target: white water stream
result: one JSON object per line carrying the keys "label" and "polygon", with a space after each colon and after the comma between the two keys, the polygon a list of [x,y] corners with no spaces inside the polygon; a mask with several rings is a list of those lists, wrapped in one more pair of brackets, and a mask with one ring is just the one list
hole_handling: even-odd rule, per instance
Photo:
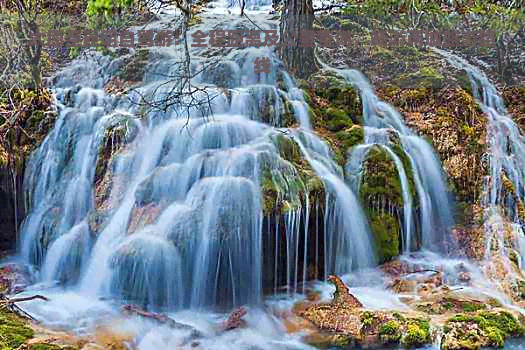
{"label": "white water stream", "polygon": [[[203,71],[193,80],[196,86],[206,87],[211,100],[207,109],[176,106],[145,113],[136,103],[140,95],[161,101],[181,82],[165,78],[181,69],[182,49],[172,48],[152,48],[143,84],[126,98],[105,94],[102,84],[116,71],[121,60],[98,56],[79,59],[55,77],[54,84],[60,115],[52,132],[31,158],[26,175],[26,187],[32,210],[22,228],[21,260],[40,267],[39,283],[24,292],[48,295],[51,302],[27,302],[24,309],[49,325],[89,334],[97,324],[132,335],[134,345],[140,349],[179,349],[197,342],[200,349],[311,349],[300,341],[301,334],[288,334],[280,321],[266,307],[289,309],[311,262],[309,247],[314,244],[310,216],[318,205],[307,198],[282,215],[282,225],[270,221],[276,242],[284,242],[285,264],[276,263],[281,252],[277,244],[271,258],[275,269],[282,267],[289,293],[263,300],[263,254],[267,238],[264,228],[262,172],[269,170],[272,180],[290,199],[297,191],[298,168],[281,155],[282,141],[296,143],[303,158],[323,182],[326,194],[323,220],[314,224],[322,228],[324,245],[323,255],[324,274],[343,274],[357,297],[369,308],[406,309],[397,296],[383,289],[381,274],[373,268],[375,261],[367,220],[357,196],[358,187],[348,174],[358,176],[369,147],[379,144],[393,159],[403,188],[403,250],[411,252],[419,221],[422,246],[432,250],[441,241],[452,223],[441,167],[430,146],[405,126],[401,115],[386,103],[379,101],[367,80],[357,71],[337,71],[360,91],[364,111],[365,144],[352,149],[345,172],[337,165],[327,144],[312,131],[305,102],[301,91],[280,65],[271,48],[227,49],[214,69],[202,68],[218,57],[206,49],[192,48],[192,71]],[[91,228],[95,206],[94,182],[98,153],[107,133],[117,127],[125,127],[126,146],[110,164],[112,192],[98,233]],[[202,333],[196,340],[188,330],[175,330],[135,318],[123,318],[117,307],[128,301],[167,311],[171,317]],[[204,22],[191,30],[254,28],[250,21],[240,18],[234,5],[215,1],[201,15]],[[218,335],[213,326],[227,316],[210,310],[217,306],[229,308],[234,305],[249,305],[248,327]],[[277,29],[278,22],[269,14],[270,3],[248,3],[246,14],[262,29]],[[396,132],[413,170],[409,175],[397,153],[389,145],[387,130]],[[260,56],[272,58],[271,74],[253,74],[253,60]],[[419,208],[417,221],[407,176],[414,178]],[[301,127],[294,129],[282,128],[290,112]],[[168,11],[161,21],[152,25],[158,29],[168,24],[176,13]],[[432,264],[441,258],[430,253],[416,257]],[[333,289],[321,282],[318,287],[328,293]],[[458,261],[449,261],[451,274]]]}

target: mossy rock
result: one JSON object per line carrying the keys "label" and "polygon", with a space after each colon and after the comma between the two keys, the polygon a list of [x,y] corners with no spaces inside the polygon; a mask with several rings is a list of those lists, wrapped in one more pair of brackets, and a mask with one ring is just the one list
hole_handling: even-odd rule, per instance
{"label": "mossy rock", "polygon": [[[402,207],[403,203],[402,188],[401,183],[396,166],[390,155],[385,150],[378,146],[374,146],[369,151],[363,166],[364,171],[363,178],[359,193],[362,200],[366,202],[370,198],[382,197],[390,204],[397,207]],[[405,169],[408,178],[410,173],[410,169]],[[415,191],[411,193],[413,198],[415,197]]]}
{"label": "mossy rock", "polygon": [[281,157],[286,160],[293,164],[303,163],[302,154],[299,145],[294,141],[290,138],[283,135],[277,135],[274,139],[277,148]]}
{"label": "mossy rock", "polygon": [[127,144],[132,141],[138,132],[137,125],[132,120],[133,116],[123,115],[115,115],[108,128],[104,130],[104,134],[102,140],[99,150],[99,154],[96,165],[95,176],[95,183],[101,180],[106,172],[111,159],[117,153]]}
{"label": "mossy rock", "polygon": [[33,329],[26,324],[20,317],[13,313],[5,310],[0,310],[0,349],[4,350],[17,349],[29,339],[33,337],[34,333]]}
{"label": "mossy rock", "polygon": [[445,79],[443,75],[438,72],[435,68],[426,66],[428,67],[420,67],[418,71],[401,74],[395,81],[396,86],[402,88],[439,88],[443,86]]}
{"label": "mossy rock", "polygon": [[[309,89],[310,95],[314,95],[317,99],[321,98],[326,100],[328,106],[323,106],[324,109],[330,108],[338,110],[342,110],[346,112],[346,116],[350,118],[354,124],[362,124],[362,105],[360,96],[357,90],[348,84],[333,72],[322,71],[313,75],[309,81],[310,91]],[[323,110],[318,110],[316,114],[324,117]],[[322,123],[315,126],[323,127]],[[327,116],[331,116],[330,112]]]}
{"label": "mossy rock", "polygon": [[472,86],[469,78],[466,72],[464,70],[461,74],[456,78],[458,82],[460,87],[467,92],[472,95]]}
{"label": "mossy rock", "polygon": [[369,214],[371,218],[371,230],[372,230],[376,246],[376,252],[380,264],[391,260],[399,254],[400,229],[398,220],[392,215],[386,212],[375,213]]}
{"label": "mossy rock", "polygon": [[516,317],[507,311],[499,310],[501,311],[481,311],[474,314],[457,314],[447,320],[444,329],[441,348],[442,350],[477,349],[484,347],[502,347],[507,338],[514,337],[523,336],[525,331],[524,327]]}
{"label": "mossy rock", "polygon": [[305,340],[316,347],[325,348],[351,349],[358,348],[381,348],[402,345],[408,348],[419,347],[431,343],[430,322],[427,318],[410,317],[404,316],[397,312],[393,312],[374,310],[363,310],[362,305],[349,291],[348,287],[336,276],[331,276],[328,280],[335,284],[336,290],[331,301],[309,305],[305,307],[301,306],[296,309],[296,315],[304,318],[317,328],[318,332],[309,335]]}
{"label": "mossy rock", "polygon": [[341,131],[337,132],[336,135],[337,139],[341,142],[343,147],[343,151],[346,152],[352,147],[356,145],[364,142],[364,128],[358,125],[353,125],[348,129]]}
{"label": "mossy rock", "polygon": [[460,313],[469,313],[487,309],[487,304],[488,303],[476,300],[464,299],[452,296],[445,296],[434,301],[421,303],[416,305],[416,308],[420,311],[430,314]]}
{"label": "mossy rock", "polygon": [[337,132],[351,127],[353,123],[345,110],[332,107],[330,107],[325,110],[324,114],[324,118],[327,122],[327,129],[333,132]]}
{"label": "mossy rock", "polygon": [[405,331],[401,339],[401,344],[407,348],[417,348],[429,343],[431,341],[430,332],[430,325],[428,320],[417,319],[413,319],[408,321]]}
{"label": "mossy rock", "polygon": [[308,195],[311,204],[316,203],[320,204],[324,203],[325,194],[323,181],[317,176],[304,157],[298,143],[291,138],[281,134],[277,134],[273,137],[273,141],[283,162],[284,171],[275,168],[275,164],[264,164],[261,170],[261,189],[263,196],[263,214],[269,214],[275,211],[286,212],[297,209],[305,204]]}
{"label": "mossy rock", "polygon": [[371,57],[371,58],[375,59],[384,60],[391,60],[395,58],[395,54],[389,49],[382,46],[373,46],[370,53]]}
{"label": "mossy rock", "polygon": [[[396,165],[390,154],[381,146],[373,146],[368,152],[363,165],[363,173],[359,190],[359,196],[365,207],[370,208],[378,201],[384,203],[384,207],[376,211],[367,210],[366,213],[369,220],[376,245],[376,252],[380,263],[389,261],[400,253],[400,234],[401,230],[399,219],[396,214],[390,214],[387,208],[396,208],[396,212],[401,213],[404,209],[403,189]],[[392,152],[398,156],[407,177],[408,187],[414,208],[418,205],[415,187],[410,160],[394,137],[389,145]]]}
{"label": "mossy rock", "polygon": [[401,331],[400,325],[399,321],[395,320],[391,320],[379,326],[379,334],[381,341],[383,345],[397,344],[400,340],[402,336]]}
{"label": "mossy rock", "polygon": [[307,343],[317,348],[322,349],[333,349],[334,347],[338,349],[347,349],[352,348],[355,344],[355,339],[349,336],[340,334],[335,334],[327,332],[319,332],[307,336],[304,340]]}

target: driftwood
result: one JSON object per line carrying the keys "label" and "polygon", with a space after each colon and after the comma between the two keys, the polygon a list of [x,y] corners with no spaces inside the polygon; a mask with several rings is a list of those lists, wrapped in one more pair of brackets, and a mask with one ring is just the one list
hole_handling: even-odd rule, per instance
{"label": "driftwood", "polygon": [[28,319],[32,321],[38,321],[34,317],[16,305],[16,303],[20,302],[33,300],[38,299],[46,301],[50,301],[47,297],[40,295],[35,295],[26,297],[12,298],[11,299],[0,293],[0,308],[8,308],[19,315]]}
{"label": "driftwood", "polygon": [[[162,324],[166,324],[173,328],[180,329],[185,329],[189,330],[196,331],[193,327],[185,324],[180,323],[165,315],[160,313],[150,312],[146,311],[135,305],[127,304],[122,307],[123,310],[129,313],[145,318],[154,320]],[[217,329],[220,333],[245,326],[246,322],[242,318],[247,314],[247,310],[243,307],[240,307],[232,312],[227,320],[222,323]]]}
{"label": "driftwood", "polygon": [[50,301],[47,297],[40,295],[33,295],[33,296],[14,298],[8,299],[10,298],[5,298],[4,300],[0,300],[0,306],[10,305],[14,304],[18,302],[28,301],[38,299],[46,301]]}
{"label": "driftwood", "polygon": [[246,326],[246,322],[242,318],[247,314],[247,310],[243,307],[240,307],[232,312],[227,320],[223,322],[223,323],[219,328],[219,332],[223,332]]}
{"label": "driftwood", "polygon": [[122,309],[127,312],[141,317],[154,320],[162,324],[166,324],[171,327],[178,329],[184,329],[193,330],[193,327],[180,323],[165,315],[160,313],[150,312],[144,310],[135,305],[130,304],[122,306]]}
{"label": "driftwood", "polygon": [[412,272],[408,272],[401,275],[407,276],[408,275],[421,273],[428,272],[433,272],[434,274],[438,274],[443,272],[433,269],[422,269],[420,270],[416,270]]}
{"label": "driftwood", "polygon": [[204,337],[204,336],[201,332],[189,325],[184,324],[180,323],[165,315],[160,313],[150,312],[144,310],[135,305],[127,304],[122,307],[123,310],[127,312],[138,316],[156,321],[162,324],[166,324],[170,327],[181,330],[186,330],[190,332],[188,336],[184,338],[180,344],[180,346],[185,346],[190,343],[193,343],[197,340]]}

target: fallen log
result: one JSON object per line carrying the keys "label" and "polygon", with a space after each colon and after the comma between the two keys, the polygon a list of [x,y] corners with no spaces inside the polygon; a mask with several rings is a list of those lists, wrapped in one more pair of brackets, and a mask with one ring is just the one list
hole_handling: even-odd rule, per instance
{"label": "fallen log", "polygon": [[176,321],[170,317],[160,313],[146,311],[142,309],[136,305],[131,304],[127,304],[122,307],[123,310],[129,313],[145,318],[156,321],[159,323],[168,325],[170,327],[177,329],[179,329],[195,331],[195,328],[189,325],[182,323]]}
{"label": "fallen log", "polygon": [[[146,311],[135,305],[131,304],[127,304],[122,307],[123,310],[129,313],[145,318],[154,320],[162,324],[166,324],[174,328],[179,329],[196,330],[191,326],[180,323],[165,315],[160,313],[150,312]],[[247,310],[243,307],[234,310],[229,316],[222,324],[217,327],[217,329],[220,333],[246,326],[246,322],[242,318],[247,314]]]}
{"label": "fallen log", "polygon": [[41,295],[33,295],[33,296],[14,298],[8,299],[10,298],[4,298],[4,300],[0,300],[0,306],[2,306],[14,304],[18,302],[28,301],[38,299],[46,301],[49,301],[49,298],[46,297]]}
{"label": "fallen log", "polygon": [[180,323],[165,315],[160,313],[150,312],[146,311],[135,305],[131,304],[127,304],[122,307],[123,311],[134,315],[153,320],[161,324],[164,324],[175,329],[182,330],[186,330],[191,333],[181,341],[180,346],[184,346],[188,344],[204,337],[202,333],[193,327],[192,326]]}
{"label": "fallen log", "polygon": [[24,297],[14,298],[7,298],[4,294],[0,294],[0,308],[9,308],[11,311],[16,313],[22,317],[24,317],[32,321],[38,321],[34,317],[16,305],[16,303],[20,302],[33,300],[38,299],[46,301],[50,301],[47,297],[40,295],[36,295]]}
{"label": "fallen log", "polygon": [[150,312],[144,310],[135,305],[131,304],[127,304],[122,307],[123,310],[129,313],[145,318],[151,319],[156,321],[162,324],[166,324],[171,327],[178,329],[189,329],[193,330],[193,327],[180,323],[165,315],[160,313]]}

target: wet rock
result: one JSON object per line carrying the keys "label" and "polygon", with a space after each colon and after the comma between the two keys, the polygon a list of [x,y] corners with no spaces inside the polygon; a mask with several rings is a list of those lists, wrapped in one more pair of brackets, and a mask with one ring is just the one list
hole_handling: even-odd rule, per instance
{"label": "wet rock", "polygon": [[0,293],[11,294],[19,292],[25,289],[29,285],[33,282],[31,276],[31,274],[27,267],[15,264],[8,264],[0,267]]}
{"label": "wet rock", "polygon": [[97,344],[93,343],[87,343],[80,349],[83,350],[102,350],[105,348]]}
{"label": "wet rock", "polygon": [[465,271],[463,271],[459,273],[458,276],[459,281],[466,283],[467,283],[471,280],[471,276],[469,272]]}
{"label": "wet rock", "polygon": [[117,76],[124,81],[131,82],[133,83],[142,81],[145,72],[145,68],[149,61],[150,52],[146,49],[139,49],[129,58],[121,65],[118,71]]}
{"label": "wet rock", "polygon": [[152,223],[157,219],[161,212],[161,207],[154,203],[151,203],[146,205],[142,206],[137,205],[133,207],[132,212],[130,219],[128,228],[128,232],[132,233],[145,226]]}
{"label": "wet rock", "polygon": [[408,264],[404,261],[400,260],[393,260],[381,265],[380,267],[383,272],[394,277],[399,277],[400,275],[405,274],[409,272],[409,268]]}
{"label": "wet rock", "polygon": [[328,277],[328,281],[335,285],[336,289],[333,298],[332,303],[336,303],[344,305],[347,307],[355,308],[359,308],[363,307],[362,303],[355,297],[350,293],[349,289],[341,279],[338,276],[332,275]]}
{"label": "wet rock", "polygon": [[219,87],[228,88],[233,88],[239,85],[239,67],[235,62],[231,61],[225,61],[223,62],[219,62],[215,65],[205,68],[202,73],[202,81],[204,82],[213,84]]}
{"label": "wet rock", "polygon": [[181,269],[179,252],[171,243],[149,231],[141,231],[124,240],[110,258],[109,265],[112,271],[111,276],[111,292],[125,299],[135,301],[140,304],[147,303],[151,305],[157,305],[180,306],[179,292],[181,291]]}
{"label": "wet rock", "polygon": [[242,319],[247,313],[247,311],[244,307],[240,307],[232,312],[229,316],[227,320],[223,323],[219,329],[221,332],[226,331],[238,328],[241,328],[246,326],[246,321]]}
{"label": "wet rock", "polygon": [[375,311],[363,310],[361,303],[349,293],[348,288],[337,276],[332,276],[328,279],[337,287],[333,300],[327,303],[314,304],[296,309],[301,316],[315,326],[316,331],[311,332],[304,338],[308,343],[317,347],[324,348],[336,347],[341,348],[352,348],[356,346],[367,348],[402,345],[409,348],[424,345],[431,341],[429,321],[421,317],[406,317],[394,312]]}
{"label": "wet rock", "polygon": [[415,289],[417,284],[417,281],[412,280],[408,280],[400,278],[395,278],[387,287],[397,293],[410,293],[414,292]]}

